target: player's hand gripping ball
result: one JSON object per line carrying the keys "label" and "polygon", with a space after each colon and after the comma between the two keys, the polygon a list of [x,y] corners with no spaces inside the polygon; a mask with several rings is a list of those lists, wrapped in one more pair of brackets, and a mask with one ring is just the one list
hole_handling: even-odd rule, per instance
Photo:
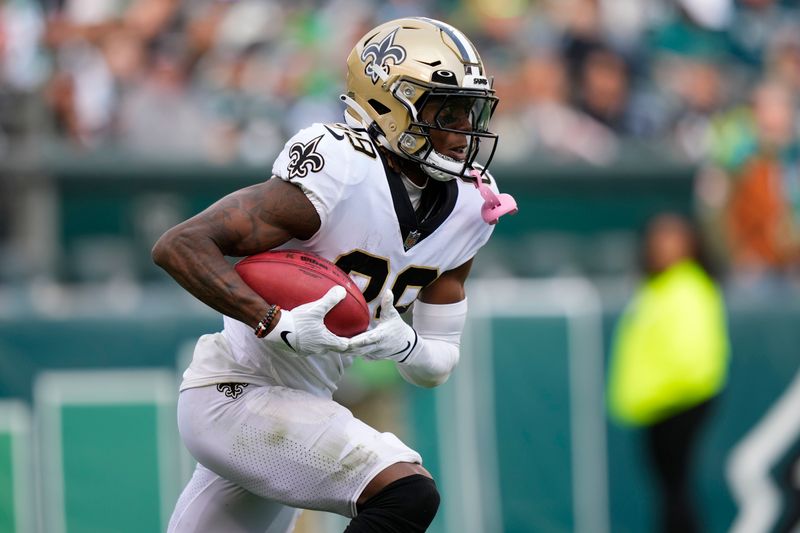
{"label": "player's hand gripping ball", "polygon": [[351,337],[367,330],[370,319],[370,311],[362,293],[347,274],[328,260],[308,252],[292,250],[276,250],[256,254],[243,259],[235,265],[235,269],[245,283],[269,303],[278,305],[284,309],[291,310],[297,306],[319,299],[333,286],[340,285],[344,287],[347,293],[346,297],[329,311],[324,320],[326,327],[334,334],[343,337]]}

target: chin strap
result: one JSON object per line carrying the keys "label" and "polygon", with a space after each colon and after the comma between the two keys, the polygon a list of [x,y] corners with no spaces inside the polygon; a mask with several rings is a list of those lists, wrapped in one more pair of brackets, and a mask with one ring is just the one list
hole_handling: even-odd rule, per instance
{"label": "chin strap", "polygon": [[484,203],[481,209],[481,213],[484,220],[487,224],[493,225],[497,223],[500,217],[506,214],[514,214],[518,212],[518,208],[515,200],[510,194],[502,193],[496,195],[482,180],[482,173],[476,170],[470,171],[475,180],[474,184],[483,198]]}
{"label": "chin strap", "polygon": [[464,163],[449,160],[434,150],[431,151],[424,160],[434,166],[424,164],[420,165],[425,173],[439,181],[448,181],[453,179],[464,171]]}

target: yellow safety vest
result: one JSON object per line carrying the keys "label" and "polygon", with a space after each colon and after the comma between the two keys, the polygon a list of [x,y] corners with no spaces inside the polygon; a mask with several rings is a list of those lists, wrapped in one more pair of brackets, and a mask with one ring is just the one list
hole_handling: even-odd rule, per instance
{"label": "yellow safety vest", "polygon": [[611,354],[608,395],[609,407],[612,416],[621,422],[634,425],[651,424],[712,397],[720,391],[726,379],[729,348],[724,303],[721,293],[711,278],[693,261],[684,261],[673,266],[644,283],[625,310],[617,326]]}

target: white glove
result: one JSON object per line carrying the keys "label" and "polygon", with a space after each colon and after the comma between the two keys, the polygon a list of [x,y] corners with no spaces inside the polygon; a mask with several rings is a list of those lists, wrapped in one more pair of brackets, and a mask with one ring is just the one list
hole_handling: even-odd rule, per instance
{"label": "white glove", "polygon": [[403,320],[393,304],[393,295],[391,290],[386,289],[381,297],[381,315],[375,328],[351,338],[346,353],[350,355],[356,355],[370,360],[389,359],[403,363],[409,363],[421,346],[421,340],[414,329]]}
{"label": "white glove", "polygon": [[341,286],[334,286],[320,299],[298,306],[291,310],[281,309],[281,315],[279,321],[264,339],[288,353],[299,356],[316,355],[331,351],[341,352],[347,349],[349,339],[337,336],[327,329],[324,323],[325,315],[346,296],[346,290]]}

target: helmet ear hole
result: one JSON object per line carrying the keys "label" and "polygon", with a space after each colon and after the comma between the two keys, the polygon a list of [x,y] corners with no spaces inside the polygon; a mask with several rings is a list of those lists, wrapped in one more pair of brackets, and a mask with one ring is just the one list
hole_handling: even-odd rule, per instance
{"label": "helmet ear hole", "polygon": [[368,102],[371,107],[380,115],[384,115],[390,113],[391,111],[390,109],[379,101],[375,99],[369,99]]}
{"label": "helmet ear hole", "polygon": [[431,81],[438,83],[447,84],[451,85],[458,86],[458,81],[455,74],[449,70],[437,70],[432,74]]}

